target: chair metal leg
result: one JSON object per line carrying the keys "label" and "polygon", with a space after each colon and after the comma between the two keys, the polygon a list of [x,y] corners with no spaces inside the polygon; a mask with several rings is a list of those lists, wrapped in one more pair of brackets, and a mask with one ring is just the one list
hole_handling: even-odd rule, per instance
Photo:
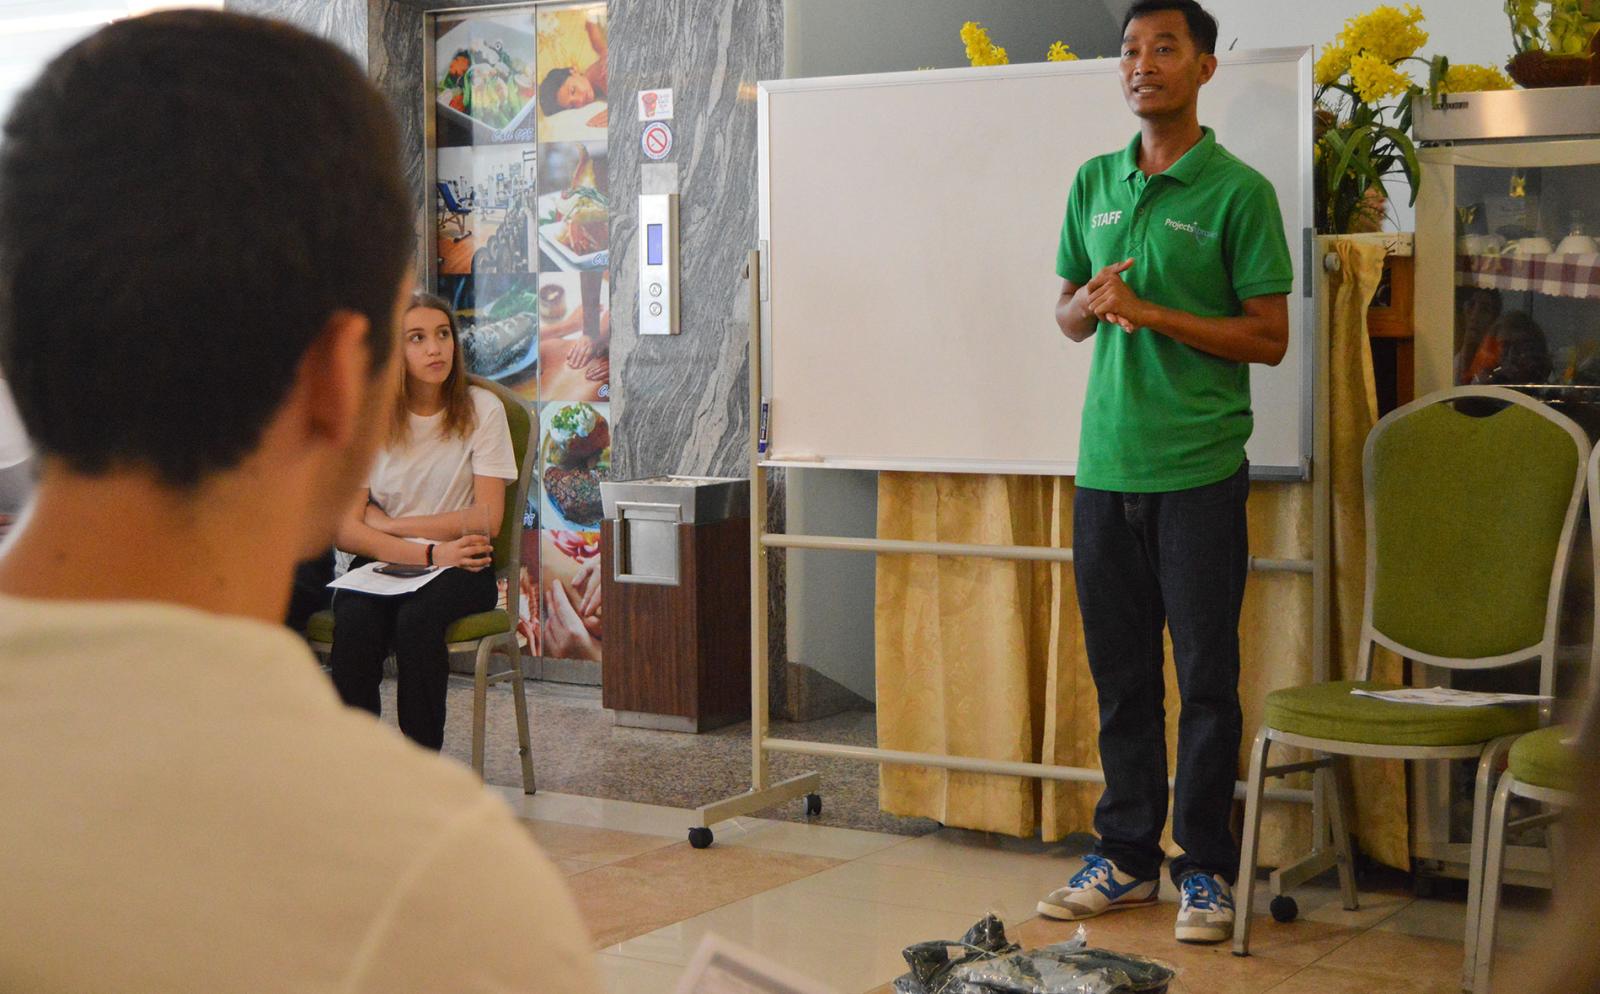
{"label": "chair metal leg", "polygon": [[1475,918],[1469,913],[1467,934],[1472,935],[1475,927],[1475,957],[1469,954],[1468,965],[1472,970],[1467,986],[1474,994],[1489,994],[1496,923],[1502,880],[1508,798],[1515,778],[1508,771],[1501,776],[1489,816],[1486,837],[1482,843],[1474,838],[1474,872],[1482,865],[1481,891]]}
{"label": "chair metal leg", "polygon": [[1485,748],[1480,757],[1475,784],[1472,830],[1468,872],[1468,902],[1464,943],[1464,971],[1462,985],[1463,990],[1475,990],[1476,965],[1484,874],[1484,849],[1488,836],[1490,805],[1495,793],[1495,779],[1499,765],[1519,736],[1511,735],[1492,740]]}
{"label": "chair metal leg", "polygon": [[479,642],[476,654],[475,665],[472,740],[472,766],[482,780],[484,773],[484,756],[488,674],[488,662],[494,651],[494,643],[492,639],[484,639]]}
{"label": "chair metal leg", "polygon": [[1550,811],[1553,817],[1547,824],[1547,850],[1550,862],[1551,897],[1553,902],[1566,897],[1562,889],[1564,884],[1563,875],[1569,865],[1567,860],[1568,850],[1566,829],[1559,816],[1562,809],[1551,807]]}
{"label": "chair metal leg", "polygon": [[1350,790],[1349,757],[1333,756],[1328,767],[1317,771],[1316,776],[1326,776],[1329,819],[1344,911],[1354,911],[1359,907],[1355,876],[1353,848],[1350,831],[1350,815],[1354,797]]}
{"label": "chair metal leg", "polygon": [[1237,956],[1247,956],[1251,921],[1266,765],[1271,743],[1268,729],[1264,726],[1258,733],[1253,745],[1246,789],[1245,808],[1240,864],[1235,895],[1235,920],[1232,952]]}
{"label": "chair metal leg", "polygon": [[537,788],[534,768],[531,755],[531,741],[528,706],[526,701],[525,682],[522,670],[521,649],[514,636],[506,643],[501,643],[511,665],[510,680],[515,708],[524,793],[528,795],[535,795]]}

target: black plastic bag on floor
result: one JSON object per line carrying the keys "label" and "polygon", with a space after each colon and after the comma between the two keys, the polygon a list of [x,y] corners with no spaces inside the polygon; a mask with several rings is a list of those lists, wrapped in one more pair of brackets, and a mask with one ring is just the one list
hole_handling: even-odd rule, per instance
{"label": "black plastic bag on floor", "polygon": [[1055,994],[1165,994],[1176,971],[1165,964],[1139,956],[1086,947],[1082,938],[1029,951],[964,964],[951,972],[951,981],[962,986],[948,989],[954,994]]}
{"label": "black plastic bag on floor", "polygon": [[[1003,927],[992,915],[975,925],[961,944],[930,942],[908,947],[903,953],[914,971],[894,982],[897,994],[1165,994],[1176,971],[1165,964],[1148,958],[1087,947],[1087,932],[1081,925],[1073,940],[1026,952],[1005,941]],[[987,945],[968,941],[975,936],[987,940]]]}
{"label": "black plastic bag on floor", "polygon": [[972,926],[960,941],[931,940],[908,946],[901,952],[911,971],[894,981],[896,994],[947,994],[950,972],[959,966],[1018,951],[1020,946],[1008,941],[1003,924],[997,916],[991,913]]}

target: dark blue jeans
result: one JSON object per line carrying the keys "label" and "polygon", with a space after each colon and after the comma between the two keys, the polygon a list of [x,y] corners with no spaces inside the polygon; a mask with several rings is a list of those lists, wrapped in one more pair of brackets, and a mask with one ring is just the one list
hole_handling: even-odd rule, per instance
{"label": "dark blue jeans", "polygon": [[1099,748],[1106,786],[1096,809],[1097,852],[1115,862],[1122,871],[1145,880],[1158,877],[1163,856],[1159,840],[1166,819],[1169,793],[1165,730],[1163,628],[1170,627],[1181,703],[1173,824],[1174,839],[1184,852],[1169,867],[1173,881],[1200,870],[1233,882],[1240,858],[1230,824],[1242,723],[1238,694],[1239,666],[1238,623],[1248,562],[1245,506],[1249,488],[1248,463],[1226,480],[1197,488],[1163,493],[1124,493],[1078,488],[1075,494],[1073,528],[1074,569],[1088,659],[1099,701]]}

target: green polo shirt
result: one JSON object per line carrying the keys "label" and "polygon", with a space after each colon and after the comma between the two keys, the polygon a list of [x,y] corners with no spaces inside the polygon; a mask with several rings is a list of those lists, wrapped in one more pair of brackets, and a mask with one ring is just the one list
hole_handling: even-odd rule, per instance
{"label": "green polo shirt", "polygon": [[[1245,298],[1291,292],[1293,274],[1276,195],[1268,180],[1219,145],[1207,127],[1200,141],[1166,171],[1148,178],[1138,169],[1139,135],[1122,151],[1094,158],[1080,168],[1068,197],[1057,260],[1057,274],[1076,285],[1087,283],[1102,267],[1131,258],[1136,262],[1121,278],[1141,299],[1204,317],[1239,316]],[[1244,462],[1244,446],[1253,429],[1248,365],[1216,357],[1144,327],[1127,334],[1119,326],[1101,322],[1097,332],[1082,419],[1077,484],[1090,488],[1126,492],[1162,492],[1198,487],[1227,478]]]}

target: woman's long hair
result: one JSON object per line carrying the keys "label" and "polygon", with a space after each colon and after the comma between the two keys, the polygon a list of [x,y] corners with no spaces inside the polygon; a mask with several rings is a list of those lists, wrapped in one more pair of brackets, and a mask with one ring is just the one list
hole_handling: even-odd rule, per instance
{"label": "woman's long hair", "polygon": [[[450,371],[441,388],[444,403],[442,432],[446,437],[452,434],[465,438],[475,428],[475,410],[468,392],[468,373],[456,315],[450,305],[440,297],[429,293],[418,292],[413,294],[405,312],[405,316],[418,309],[432,309],[444,314],[451,332],[453,357]],[[404,357],[397,365],[397,398],[389,433],[389,445],[404,444],[410,438],[409,405],[409,377]]]}

